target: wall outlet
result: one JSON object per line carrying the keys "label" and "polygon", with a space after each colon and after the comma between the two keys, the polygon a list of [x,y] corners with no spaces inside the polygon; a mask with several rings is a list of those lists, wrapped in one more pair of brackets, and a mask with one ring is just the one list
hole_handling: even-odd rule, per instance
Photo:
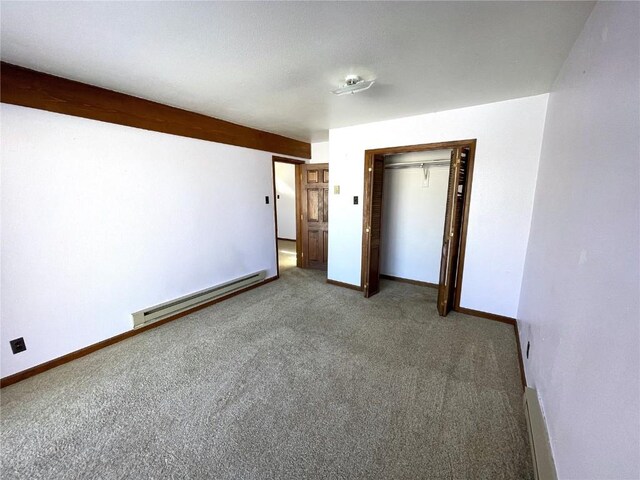
{"label": "wall outlet", "polygon": [[26,345],[23,337],[21,337],[10,341],[10,343],[13,354],[16,354],[26,350]]}

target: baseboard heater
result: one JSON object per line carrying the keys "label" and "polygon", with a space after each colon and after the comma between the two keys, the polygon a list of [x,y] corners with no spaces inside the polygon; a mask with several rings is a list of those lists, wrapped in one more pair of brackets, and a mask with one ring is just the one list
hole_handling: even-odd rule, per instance
{"label": "baseboard heater", "polygon": [[263,270],[258,272],[238,278],[222,284],[199,291],[140,311],[132,314],[134,329],[172,316],[194,308],[264,280],[267,272]]}
{"label": "baseboard heater", "polygon": [[525,390],[523,400],[528,430],[534,470],[534,475],[536,480],[557,480],[557,477],[547,433],[546,424],[542,412],[536,390],[532,388],[526,387]]}

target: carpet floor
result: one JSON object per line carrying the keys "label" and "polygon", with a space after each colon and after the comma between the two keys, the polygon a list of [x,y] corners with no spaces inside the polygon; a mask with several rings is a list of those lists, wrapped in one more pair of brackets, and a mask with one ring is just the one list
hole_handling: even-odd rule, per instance
{"label": "carpet floor", "polygon": [[531,479],[533,474],[521,398],[522,391],[513,328],[509,325],[454,313],[443,319],[436,314],[436,290],[383,280],[381,293],[367,300],[355,291],[326,284],[324,273],[291,267],[291,257],[283,254],[281,279],[1,390],[1,443],[2,477],[15,479],[144,478],[296,479],[315,478],[340,479]]}

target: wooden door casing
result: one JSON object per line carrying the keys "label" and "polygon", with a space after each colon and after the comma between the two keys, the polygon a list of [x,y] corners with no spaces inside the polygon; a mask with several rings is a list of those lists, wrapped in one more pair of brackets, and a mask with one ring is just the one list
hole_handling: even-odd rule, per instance
{"label": "wooden door casing", "polygon": [[302,267],[301,260],[302,255],[301,242],[301,220],[300,222],[301,211],[299,199],[300,191],[300,168],[305,162],[301,160],[273,155],[272,158],[273,201],[274,215],[274,230],[276,250],[276,256],[277,278],[280,278],[280,267],[278,245],[278,226],[277,203],[278,199],[276,183],[275,163],[282,163],[294,165],[295,169],[295,201],[296,227],[296,267]]}
{"label": "wooden door casing", "polygon": [[326,270],[328,258],[328,204],[329,164],[305,164],[300,166],[300,176],[301,194],[300,198],[301,216],[302,267]]}
{"label": "wooden door casing", "polygon": [[[370,238],[365,229],[373,223],[375,216],[381,219],[382,209],[372,213],[372,206],[370,197],[373,179],[369,171],[373,164],[373,160],[376,155],[395,155],[403,153],[419,152],[446,149],[459,149],[461,162],[457,173],[456,188],[451,189],[449,193],[456,191],[456,197],[453,202],[454,210],[454,240],[445,242],[443,235],[443,257],[446,268],[446,281],[449,288],[441,290],[447,302],[441,302],[439,290],[438,312],[441,304],[445,307],[442,311],[445,315],[450,309],[459,310],[465,261],[466,245],[475,154],[477,139],[462,140],[423,144],[378,148],[365,151],[362,252],[361,263],[361,287],[365,292],[365,296],[371,296],[379,287],[379,275],[374,270],[379,267],[379,249],[376,253],[376,245],[370,246]],[[452,205],[450,202],[447,211],[451,212]],[[374,286],[367,291],[367,285]],[[441,262],[441,275],[443,266]],[[449,239],[451,233],[449,228]]]}

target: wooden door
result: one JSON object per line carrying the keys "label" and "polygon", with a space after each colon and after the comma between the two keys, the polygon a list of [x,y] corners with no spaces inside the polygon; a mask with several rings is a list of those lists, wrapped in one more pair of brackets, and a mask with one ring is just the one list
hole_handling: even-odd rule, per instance
{"label": "wooden door", "polygon": [[300,198],[301,216],[302,267],[326,270],[328,255],[328,198],[329,168],[328,164],[305,164],[300,166],[300,177],[301,194]]}
{"label": "wooden door", "polygon": [[364,260],[363,279],[362,279],[365,297],[369,297],[379,292],[380,260],[380,247],[382,216],[383,185],[384,171],[384,156],[379,154],[368,155],[365,161],[365,196],[364,200],[363,249],[365,253]]}
{"label": "wooden door", "polygon": [[460,253],[460,236],[464,202],[467,171],[468,149],[454,148],[451,155],[451,162],[444,229],[438,298],[437,305],[439,314],[444,317],[453,309],[455,292],[459,288],[457,281],[458,262]]}

